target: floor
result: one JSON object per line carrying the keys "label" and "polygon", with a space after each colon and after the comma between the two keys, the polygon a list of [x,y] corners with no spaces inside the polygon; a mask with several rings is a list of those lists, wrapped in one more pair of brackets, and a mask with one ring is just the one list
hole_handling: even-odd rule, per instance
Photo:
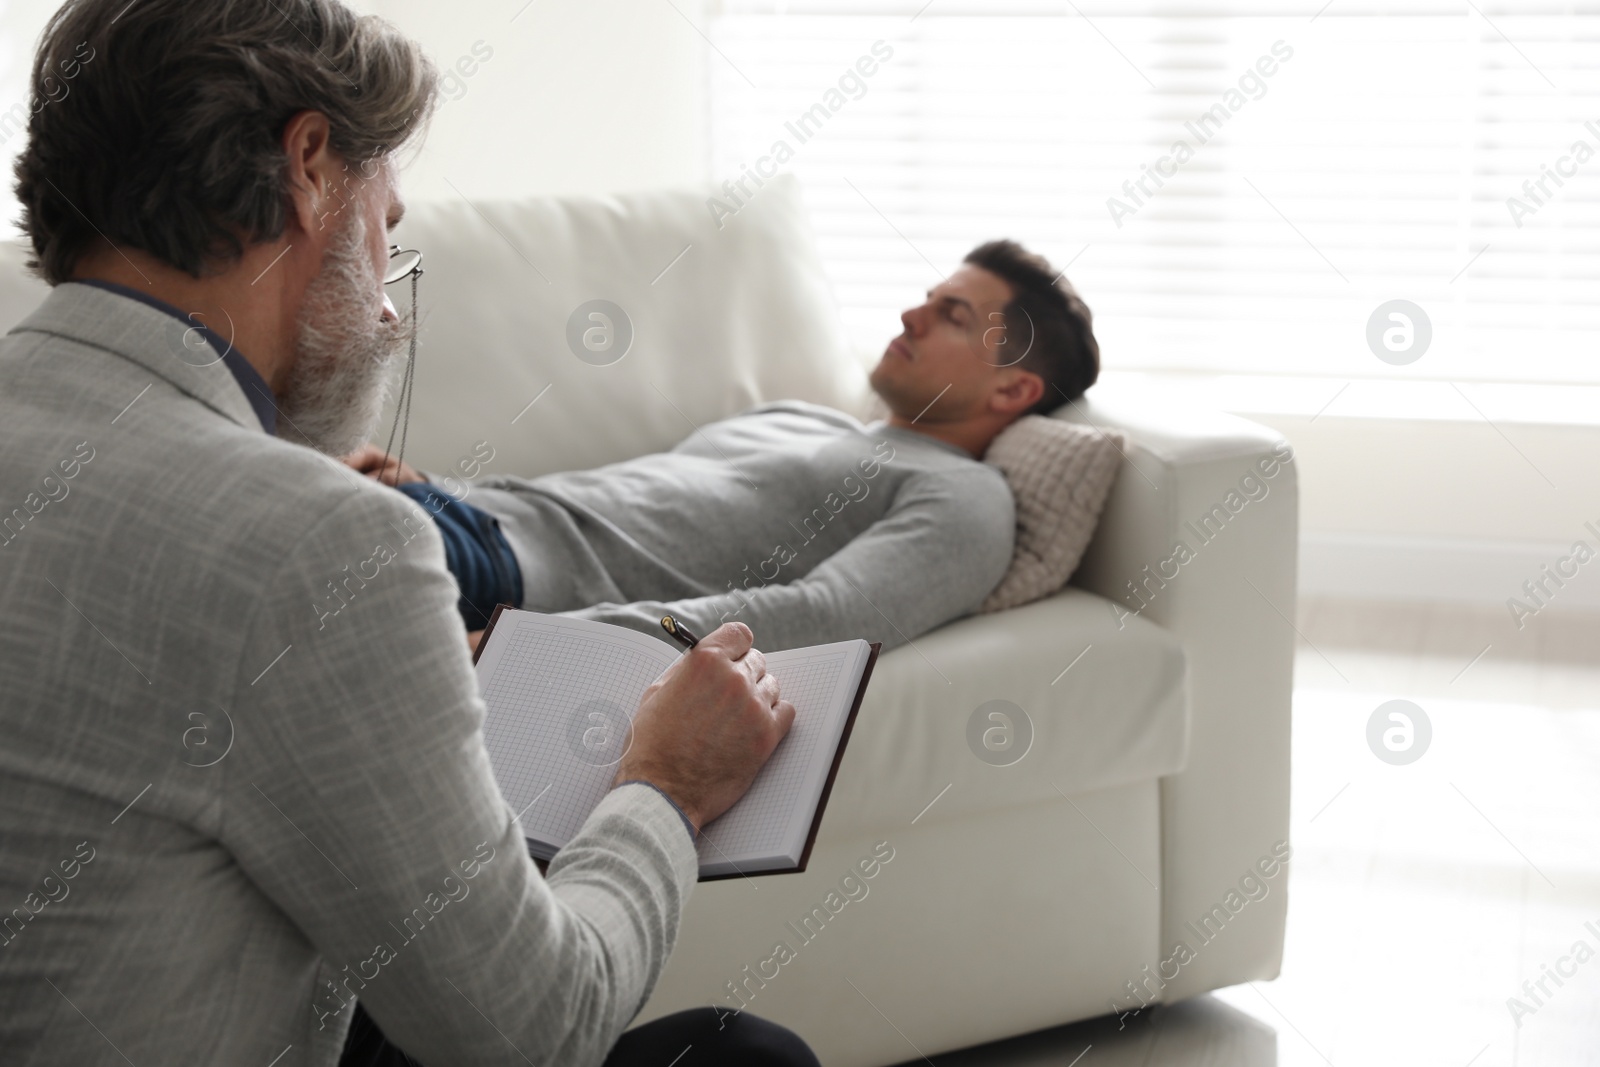
{"label": "floor", "polygon": [[[1088,1067],[1222,1065],[1233,1067],[1591,1067],[1600,1067],[1600,615],[1541,613],[1519,629],[1507,610],[1313,600],[1301,605],[1293,714],[1292,840],[1295,848],[1283,975],[1274,982],[1243,985],[1162,1009],[1119,1032],[1115,1018],[1098,1019],[931,1059],[940,1067]],[[1424,750],[1416,713],[1408,751],[1403,731],[1390,738],[1413,762],[1391,763],[1379,758],[1386,719],[1369,746],[1369,723],[1379,705],[1400,698],[1421,708],[1432,732]]]}

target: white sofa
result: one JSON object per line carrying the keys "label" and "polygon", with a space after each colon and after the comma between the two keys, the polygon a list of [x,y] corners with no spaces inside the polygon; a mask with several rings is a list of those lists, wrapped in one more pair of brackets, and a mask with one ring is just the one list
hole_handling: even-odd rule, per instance
{"label": "white sofa", "polygon": [[[1296,533],[1295,473],[1291,463],[1136,615],[1119,619],[1111,602],[1134,604],[1125,585],[1171,555],[1175,542],[1281,442],[1262,427],[1215,413],[1163,409],[1098,388],[1068,416],[1126,434],[1126,461],[1090,551],[1067,591],[1020,609],[957,621],[883,657],[871,682],[806,873],[704,883],[691,897],[672,961],[638,1021],[694,1005],[738,1005],[729,989],[741,982],[751,1011],[795,1028],[830,1066],[891,1064],[1137,1005],[1130,989],[1188,933],[1288,831],[1288,755]],[[864,365],[845,347],[795,182],[771,182],[719,231],[695,190],[605,198],[414,204],[396,239],[425,251],[421,345],[407,459],[470,487],[471,457],[494,451],[483,472],[529,474],[597,465],[669,446],[703,424],[768,399],[797,397],[868,415]],[[1265,899],[1243,908],[1159,993],[1167,1001],[1279,972],[1286,901],[1281,874]],[[968,724],[978,706],[997,698],[1019,704],[1032,724],[1032,747],[1010,767],[982,762],[968,746]],[[622,307],[634,335],[625,356],[568,345],[568,317],[595,298]],[[0,299],[7,328],[39,299],[40,286],[20,279],[13,247]],[[853,901],[827,895],[873,848],[894,853]],[[804,942],[795,930],[819,906],[821,932]],[[794,951],[786,963],[765,965],[780,940]]]}

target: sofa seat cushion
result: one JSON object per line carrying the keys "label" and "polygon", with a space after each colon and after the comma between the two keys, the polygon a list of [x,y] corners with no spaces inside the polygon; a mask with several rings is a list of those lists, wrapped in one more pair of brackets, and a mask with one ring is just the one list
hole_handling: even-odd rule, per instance
{"label": "sofa seat cushion", "polygon": [[1189,724],[1185,653],[1167,630],[1138,617],[1125,617],[1120,627],[1108,600],[1071,587],[1061,593],[1015,609],[957,620],[879,658],[845,754],[824,818],[823,834],[869,832],[918,820],[919,824],[1088,792],[1177,773],[1187,762]]}

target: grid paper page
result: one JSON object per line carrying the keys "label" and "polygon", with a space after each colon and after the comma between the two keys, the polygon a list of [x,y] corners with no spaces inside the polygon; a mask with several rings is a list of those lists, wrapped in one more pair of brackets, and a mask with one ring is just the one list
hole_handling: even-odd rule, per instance
{"label": "grid paper page", "polygon": [[[487,650],[480,664],[480,683],[488,712],[484,727],[485,740],[502,794],[520,816],[525,835],[559,848],[572,838],[608,791],[629,736],[628,726],[644,691],[678,656],[662,642],[618,628],[527,613],[503,618],[496,628],[492,663]],[[504,637],[497,631],[509,622],[513,631]]]}
{"label": "grid paper page", "polygon": [[862,642],[847,642],[767,655],[768,672],[778,679],[782,697],[795,704],[796,714],[792,727],[754,781],[749,791],[731,810],[704,827],[697,848],[703,871],[711,869],[724,873],[743,863],[782,857],[797,863],[854,695],[854,684],[860,672],[849,669],[864,656]]}

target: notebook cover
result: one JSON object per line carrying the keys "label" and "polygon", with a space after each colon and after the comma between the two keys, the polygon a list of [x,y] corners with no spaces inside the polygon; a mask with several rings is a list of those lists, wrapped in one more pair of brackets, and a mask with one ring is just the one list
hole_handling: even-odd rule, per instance
{"label": "notebook cover", "polygon": [[838,770],[881,648],[881,642],[872,642],[868,659],[829,771],[819,798],[816,810],[798,866],[791,868],[766,869],[747,872],[735,872],[700,877],[697,881],[706,882],[731,878],[790,873],[803,873],[806,869]]}
{"label": "notebook cover", "polygon": [[487,625],[482,632],[477,646],[473,651],[472,661],[475,666],[496,623],[505,609],[517,610],[514,605],[502,602],[496,605]]}

